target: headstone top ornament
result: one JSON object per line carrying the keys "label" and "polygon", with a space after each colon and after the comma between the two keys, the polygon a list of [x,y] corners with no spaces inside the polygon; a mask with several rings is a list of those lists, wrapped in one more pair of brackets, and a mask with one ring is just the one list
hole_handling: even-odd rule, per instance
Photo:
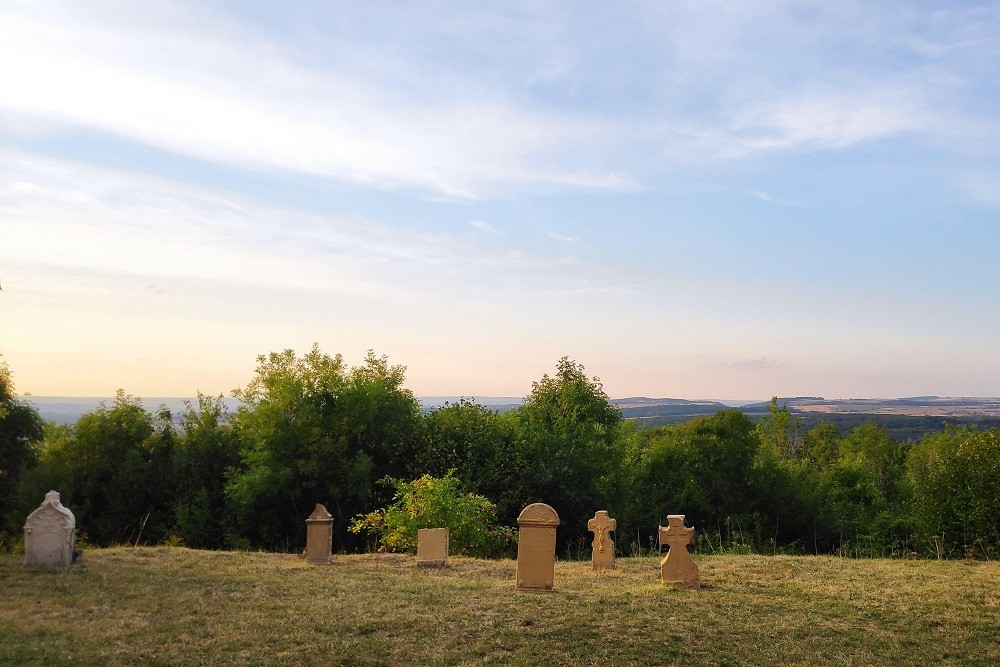
{"label": "headstone top ornament", "polygon": [[519,526],[556,526],[560,525],[560,520],[555,510],[547,504],[541,503],[534,503],[525,507],[519,515],[517,521]]}
{"label": "headstone top ornament", "polygon": [[317,503],[311,515],[307,518],[307,522],[321,521],[325,522],[333,520],[333,516],[328,511],[324,505]]}
{"label": "headstone top ornament", "polygon": [[52,490],[47,493],[44,500],[36,510],[30,514],[26,522],[25,529],[30,530],[33,523],[33,518],[49,517],[48,523],[61,520],[65,522],[66,528],[71,529],[75,529],[75,517],[72,512],[61,504],[61,497],[59,492]]}

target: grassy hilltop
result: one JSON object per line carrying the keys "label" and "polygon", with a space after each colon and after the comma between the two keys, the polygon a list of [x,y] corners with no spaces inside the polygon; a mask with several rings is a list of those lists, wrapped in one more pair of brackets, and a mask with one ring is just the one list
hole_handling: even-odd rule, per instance
{"label": "grassy hilltop", "polygon": [[582,562],[557,562],[555,592],[547,595],[513,591],[515,562],[453,558],[451,567],[440,570],[415,568],[412,558],[399,555],[339,555],[331,566],[310,566],[295,555],[159,548],[89,550],[82,565],[56,572],[23,568],[15,555],[0,556],[0,664],[334,664],[353,665],[552,664],[637,665],[828,664],[1000,664],[1000,562],[849,560],[826,557],[698,556],[702,582],[700,591],[678,590],[658,584],[656,558],[621,558],[617,572],[599,575]]}

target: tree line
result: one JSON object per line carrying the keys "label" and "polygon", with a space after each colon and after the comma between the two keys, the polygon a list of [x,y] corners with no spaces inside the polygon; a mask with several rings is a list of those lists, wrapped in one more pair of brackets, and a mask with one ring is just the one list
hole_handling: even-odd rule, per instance
{"label": "tree line", "polygon": [[[510,534],[521,508],[542,501],[556,508],[562,521],[558,534],[562,555],[589,555],[588,517],[603,508],[618,520],[617,547],[625,556],[653,550],[656,528],[669,513],[685,513],[702,551],[812,553],[857,556],[996,557],[1000,543],[1000,430],[953,427],[911,443],[894,440],[876,420],[844,433],[828,422],[803,430],[793,415],[773,398],[767,414],[756,422],[734,408],[669,426],[641,428],[623,419],[599,382],[573,360],[561,358],[554,373],[537,380],[520,407],[500,414],[467,398],[425,413],[404,383],[406,369],[370,352],[355,368],[315,347],[301,356],[290,350],[260,356],[249,384],[233,392],[241,407],[229,414],[222,397],[199,395],[178,418],[165,408],[149,412],[138,399],[120,391],[111,405],[102,405],[67,426],[44,422],[30,403],[16,396],[9,367],[0,364],[0,548],[16,548],[24,519],[50,489],[58,490],[77,518],[78,534],[91,544],[171,543],[209,549],[301,550],[305,540],[304,520],[318,501],[334,515],[334,549],[351,552],[373,548],[370,534],[350,530],[351,524],[389,505],[400,488],[417,488],[431,480],[489,500],[499,534]],[[511,545],[495,542],[495,555],[510,553]]]}

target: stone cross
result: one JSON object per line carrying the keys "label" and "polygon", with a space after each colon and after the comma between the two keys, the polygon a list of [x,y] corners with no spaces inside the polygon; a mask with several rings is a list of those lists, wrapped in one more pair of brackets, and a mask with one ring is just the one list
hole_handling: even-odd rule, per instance
{"label": "stone cross", "polygon": [[669,550],[662,560],[660,566],[662,583],[670,583],[678,586],[695,588],[699,586],[697,566],[688,552],[687,545],[693,542],[694,528],[688,528],[684,526],[684,515],[668,515],[668,527],[659,526],[659,543],[668,545]]}
{"label": "stone cross", "polygon": [[317,503],[311,515],[306,520],[307,528],[306,561],[313,564],[327,564],[331,563],[332,547],[332,529],[333,517],[322,504]]}
{"label": "stone cross", "polygon": [[518,517],[519,532],[517,558],[516,583],[516,590],[539,591],[553,591],[556,539],[556,529],[560,522],[558,515],[552,507],[542,503],[534,503],[525,507]]}
{"label": "stone cross", "polygon": [[61,504],[59,492],[51,491],[46,494],[43,504],[28,516],[24,528],[24,564],[52,567],[66,567],[72,564],[74,555],[75,527],[75,518],[72,512]]}
{"label": "stone cross", "polygon": [[609,518],[608,511],[601,510],[596,512],[593,518],[588,521],[588,530],[594,533],[594,538],[592,548],[592,566],[595,571],[601,571],[616,568],[615,555],[615,546],[610,536],[611,532],[616,530],[616,519]]}
{"label": "stone cross", "polygon": [[418,540],[416,562],[418,566],[443,567],[448,566],[449,540],[450,534],[448,528],[434,528],[430,529],[418,529]]}

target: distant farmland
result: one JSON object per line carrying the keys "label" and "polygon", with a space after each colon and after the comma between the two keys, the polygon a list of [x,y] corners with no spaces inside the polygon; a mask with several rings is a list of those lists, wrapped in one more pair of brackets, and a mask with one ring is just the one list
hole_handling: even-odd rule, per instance
{"label": "distant farmland", "polygon": [[[779,398],[779,404],[786,404],[790,412],[799,419],[803,432],[822,422],[833,423],[844,433],[861,424],[874,420],[886,426],[894,440],[915,440],[930,432],[942,431],[947,424],[973,426],[981,428],[1000,428],[1000,398],[944,398],[931,396],[893,399],[826,399],[815,397]],[[632,397],[612,400],[621,410],[623,416],[645,428],[678,423],[734,407],[734,403],[711,400],[696,401],[683,399]],[[97,408],[102,402],[110,406],[115,400],[109,397],[75,398],[30,396],[26,398],[33,404],[44,419],[62,424],[73,424],[83,414]],[[516,409],[522,403],[517,397],[477,397],[469,399],[500,412]],[[154,410],[162,405],[171,410],[176,418],[186,410],[183,398],[148,398],[142,400],[147,409]],[[738,408],[754,420],[767,413],[767,401],[755,402],[739,402]],[[461,397],[419,397],[425,412],[458,401]],[[237,410],[238,402],[234,399],[226,399],[229,410]]]}

